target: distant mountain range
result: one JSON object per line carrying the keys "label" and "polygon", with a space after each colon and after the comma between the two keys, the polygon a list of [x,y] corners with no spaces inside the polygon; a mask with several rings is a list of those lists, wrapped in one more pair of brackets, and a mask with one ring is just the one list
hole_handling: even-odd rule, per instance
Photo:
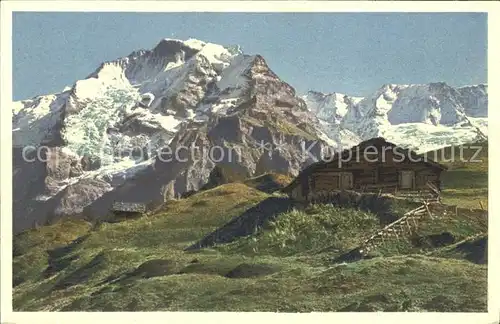
{"label": "distant mountain range", "polygon": [[336,93],[327,94],[311,91],[302,97],[305,101],[310,111],[316,114],[325,128],[332,130],[326,134],[337,134],[339,128],[348,130],[363,140],[375,137],[383,137],[400,145],[409,147],[422,152],[450,145],[467,143],[478,137],[488,136],[487,125],[488,97],[486,84],[454,88],[444,83],[433,83],[429,84],[402,85],[388,84],[383,86],[371,96],[365,98],[353,97],[347,95]]}

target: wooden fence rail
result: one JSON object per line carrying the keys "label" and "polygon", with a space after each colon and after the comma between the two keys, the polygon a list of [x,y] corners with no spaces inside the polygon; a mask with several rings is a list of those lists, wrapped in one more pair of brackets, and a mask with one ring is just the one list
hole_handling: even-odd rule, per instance
{"label": "wooden fence rail", "polygon": [[427,217],[434,218],[428,206],[430,202],[424,201],[423,205],[406,213],[399,219],[379,230],[363,241],[357,249],[364,257],[372,250],[387,242],[385,241],[394,239],[398,240],[414,233],[417,229],[421,220]]}

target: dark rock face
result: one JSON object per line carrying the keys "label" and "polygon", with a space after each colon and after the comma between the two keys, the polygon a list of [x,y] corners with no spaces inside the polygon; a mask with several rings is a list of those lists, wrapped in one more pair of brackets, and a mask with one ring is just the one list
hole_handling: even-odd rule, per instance
{"label": "dark rock face", "polygon": [[84,179],[76,183],[69,186],[62,190],[60,194],[54,211],[55,215],[67,216],[71,215],[75,216],[78,215],[82,215],[85,207],[89,205],[110,190],[110,185],[102,180],[92,179]]}
{"label": "dark rock face", "polygon": [[475,117],[487,117],[488,105],[488,100],[487,85],[482,84],[477,86],[469,87],[463,87],[457,89],[460,94],[460,99],[462,106],[466,108],[464,111],[468,116]]}
{"label": "dark rock face", "polygon": [[439,312],[448,311],[457,307],[454,301],[449,297],[443,295],[439,295],[426,302],[422,307],[428,311]]}
{"label": "dark rock face", "polygon": [[277,149],[272,152],[266,152],[262,154],[258,161],[256,166],[256,170],[255,174],[260,175],[269,172],[284,173],[293,172],[293,168],[299,166],[293,166],[291,159],[287,159],[287,156],[282,156],[288,152],[279,152]]}
{"label": "dark rock face", "polygon": [[244,167],[238,164],[225,163],[221,163],[216,165],[212,170],[209,177],[207,184],[202,189],[207,189],[216,187],[223,184],[234,182],[242,181],[250,177],[248,170]]}
{"label": "dark rock face", "polygon": [[[295,175],[306,165],[312,162],[306,151],[311,146],[311,154],[319,157],[321,150],[326,144],[318,139],[313,126],[300,128],[299,121],[304,125],[313,124],[318,121],[302,110],[304,102],[295,96],[295,90],[290,86],[279,79],[267,66],[262,57],[258,56],[252,60],[251,66],[244,72],[248,82],[239,105],[234,108],[233,113],[226,116],[214,115],[202,126],[193,123],[184,125],[170,142],[171,154],[178,148],[194,147],[194,151],[180,150],[177,159],[172,161],[165,161],[165,157],[161,153],[155,162],[154,169],[156,174],[161,173],[170,188],[168,196],[179,196],[186,192],[199,189],[217,178],[223,182],[230,180],[221,178],[221,168],[224,164],[224,170],[232,170],[240,175],[251,176],[271,171]],[[187,90],[182,94],[193,98],[197,98],[197,92]],[[187,99],[182,102],[184,109],[188,109],[194,104]],[[281,102],[287,101],[287,105],[276,106],[277,100]],[[216,166],[220,166],[218,170],[213,171]],[[205,93],[205,98],[211,95]]]}
{"label": "dark rock face", "polygon": [[220,117],[214,125],[207,134],[209,138],[219,141],[243,141],[244,126],[241,119],[237,116],[231,116],[229,117]]}
{"label": "dark rock face", "polygon": [[173,61],[180,55],[185,60],[189,59],[198,52],[192,48],[185,45],[180,40],[174,40],[164,39],[154,48],[152,54],[157,57],[162,57],[162,58],[166,57]]}
{"label": "dark rock face", "polygon": [[99,157],[95,156],[84,155],[82,158],[80,163],[84,171],[91,171],[99,169],[101,166],[101,162]]}
{"label": "dark rock face", "polygon": [[72,176],[76,176],[80,175],[83,171],[79,160],[77,156],[72,156],[64,153],[62,147],[52,147],[47,150],[44,155],[45,155],[44,160],[47,160],[46,165],[48,173],[48,177],[52,178],[55,180],[59,181],[67,179]]}
{"label": "dark rock face", "polygon": [[13,199],[14,215],[24,207],[39,194],[45,191],[45,180],[48,174],[46,166],[41,160],[37,158],[35,151],[27,152],[23,152],[23,148],[14,148],[13,151]]}

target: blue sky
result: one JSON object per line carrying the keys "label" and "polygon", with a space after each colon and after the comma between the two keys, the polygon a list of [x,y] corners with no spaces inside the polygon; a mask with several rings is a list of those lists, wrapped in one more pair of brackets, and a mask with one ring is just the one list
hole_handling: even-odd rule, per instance
{"label": "blue sky", "polygon": [[287,13],[114,13],[46,13],[26,12],[13,14],[13,100],[26,99],[37,95],[57,92],[94,71],[101,62],[128,55],[132,50],[153,48],[162,38],[194,38],[224,45],[239,44],[246,54],[262,54],[275,73],[302,93],[310,89],[326,92],[337,92],[363,96],[375,91],[384,83],[422,83],[443,81],[454,86],[487,82],[487,14],[478,13]]}

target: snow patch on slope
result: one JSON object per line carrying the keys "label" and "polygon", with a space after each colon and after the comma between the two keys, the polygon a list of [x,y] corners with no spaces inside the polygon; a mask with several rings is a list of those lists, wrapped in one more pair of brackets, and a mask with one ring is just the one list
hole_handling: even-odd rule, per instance
{"label": "snow patch on slope", "polygon": [[481,132],[486,136],[488,136],[488,119],[486,118],[480,118],[468,117],[468,119],[472,126],[478,128],[480,132]]}
{"label": "snow patch on slope", "polygon": [[[411,148],[418,153],[422,153],[448,146],[474,142],[478,137],[478,133],[474,128],[468,127],[463,127],[459,125],[449,126],[440,125],[436,126],[422,123],[409,123],[405,124],[401,124],[380,130],[380,135],[390,142],[396,143],[401,146]],[[481,120],[482,126],[487,128],[487,120]]]}
{"label": "snow patch on slope", "polygon": [[310,91],[301,98],[305,101],[309,111],[313,112],[319,119],[337,124],[340,124],[341,120],[345,117],[354,104],[355,105],[364,98],[355,97],[351,97],[338,93],[324,94],[318,92]]}
{"label": "snow patch on slope", "polygon": [[221,74],[216,84],[219,90],[219,94],[221,97],[221,99],[236,98],[242,96],[245,90],[249,80],[245,77],[246,73],[255,59],[255,56],[242,55],[238,55],[233,59],[231,63]]}
{"label": "snow patch on slope", "polygon": [[13,129],[12,138],[14,147],[25,147],[30,145],[37,146],[46,140],[50,140],[50,137],[53,132],[56,125],[61,119],[62,110],[68,97],[69,92],[62,93],[37,97],[32,99],[15,102],[12,103],[12,109],[13,113],[12,120],[12,125]]}
{"label": "snow patch on slope", "polygon": [[324,133],[320,138],[325,141],[328,145],[336,150],[341,150],[352,147],[358,144],[362,141],[360,137],[356,134],[348,129],[343,128],[336,124],[334,124],[320,120],[319,124]]}

